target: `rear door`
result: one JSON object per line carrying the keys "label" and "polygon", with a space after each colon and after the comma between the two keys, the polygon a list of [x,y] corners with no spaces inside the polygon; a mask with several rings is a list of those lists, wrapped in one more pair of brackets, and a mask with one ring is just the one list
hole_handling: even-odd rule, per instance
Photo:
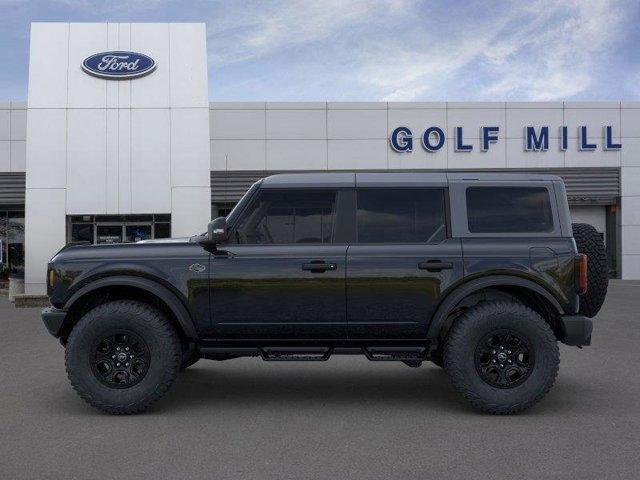
{"label": "rear door", "polygon": [[426,337],[429,322],[444,291],[463,276],[461,240],[450,238],[447,222],[447,190],[443,188],[392,188],[377,188],[357,188],[356,193],[356,241],[349,246],[347,253],[347,314],[349,337],[356,339],[413,339]]}

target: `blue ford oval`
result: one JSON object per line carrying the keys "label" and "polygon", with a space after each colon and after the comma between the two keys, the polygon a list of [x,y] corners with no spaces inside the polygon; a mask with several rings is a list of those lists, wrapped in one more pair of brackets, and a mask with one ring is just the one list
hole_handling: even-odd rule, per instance
{"label": "blue ford oval", "polygon": [[107,79],[130,79],[140,77],[152,72],[156,67],[156,62],[150,57],[141,53],[124,51],[110,51],[95,54],[88,57],[82,62],[82,67],[85,72],[94,76]]}

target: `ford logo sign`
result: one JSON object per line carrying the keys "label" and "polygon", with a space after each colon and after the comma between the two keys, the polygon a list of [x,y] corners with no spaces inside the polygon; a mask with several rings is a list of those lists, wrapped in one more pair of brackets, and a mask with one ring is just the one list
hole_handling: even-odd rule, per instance
{"label": "ford logo sign", "polygon": [[112,51],[94,54],[88,57],[82,62],[82,68],[86,73],[100,78],[109,79],[130,79],[140,77],[150,73],[156,68],[156,63],[153,59],[146,55],[134,52],[122,51]]}

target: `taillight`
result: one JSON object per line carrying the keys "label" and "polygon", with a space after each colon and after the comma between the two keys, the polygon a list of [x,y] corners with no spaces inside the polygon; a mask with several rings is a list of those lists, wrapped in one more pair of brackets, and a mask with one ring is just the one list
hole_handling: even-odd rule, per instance
{"label": "taillight", "polygon": [[575,258],[574,264],[574,268],[576,284],[578,290],[578,294],[582,295],[582,294],[586,293],[588,286],[587,269],[588,263],[588,259],[587,255],[583,254],[578,254]]}

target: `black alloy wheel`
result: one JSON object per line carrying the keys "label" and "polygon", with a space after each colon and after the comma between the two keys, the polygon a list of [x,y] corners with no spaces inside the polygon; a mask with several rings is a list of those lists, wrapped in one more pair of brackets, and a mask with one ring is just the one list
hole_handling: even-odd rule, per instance
{"label": "black alloy wheel", "polygon": [[493,387],[502,388],[512,388],[521,384],[527,379],[534,367],[534,352],[530,344],[524,336],[512,330],[506,329],[500,329],[491,332],[483,337],[476,348],[474,359],[477,372],[484,381]]}
{"label": "black alloy wheel", "polygon": [[100,382],[111,388],[128,388],[140,382],[149,370],[150,358],[149,348],[142,338],[130,330],[116,330],[109,333],[94,343],[91,354],[90,361],[93,373]]}

